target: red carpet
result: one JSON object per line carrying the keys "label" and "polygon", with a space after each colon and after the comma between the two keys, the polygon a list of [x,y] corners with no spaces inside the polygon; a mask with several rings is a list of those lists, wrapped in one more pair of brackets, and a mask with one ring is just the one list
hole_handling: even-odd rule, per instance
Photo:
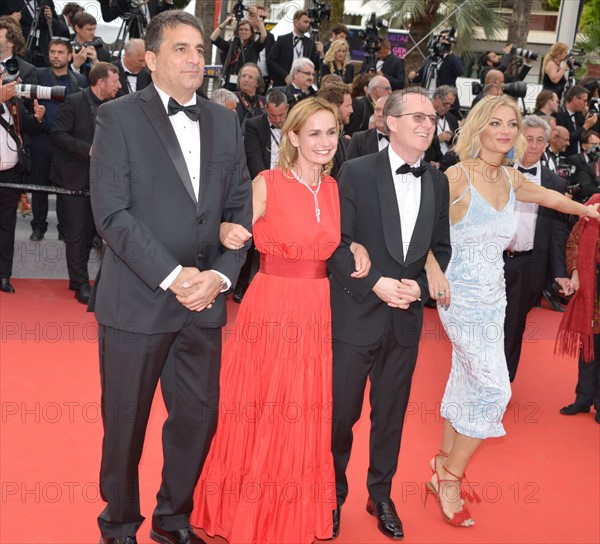
{"label": "red carpet", "polygon": [[[434,310],[427,310],[423,340],[414,382],[393,496],[404,523],[407,543],[600,543],[600,427],[594,421],[593,412],[572,417],[560,416],[558,408],[575,400],[576,362],[555,357],[552,352],[560,315],[547,310],[532,311],[519,374],[513,390],[513,398],[504,420],[508,436],[486,442],[474,459],[467,473],[484,501],[471,509],[476,525],[473,529],[456,529],[444,523],[433,500],[423,509],[424,481],[429,478],[428,461],[438,447],[440,428],[439,404],[450,365],[450,349]],[[67,289],[67,281],[47,280],[13,280],[17,295],[0,294],[0,396],[1,416],[0,439],[0,544],[88,544],[99,542],[96,517],[103,507],[97,484],[100,456],[101,430],[95,320]],[[355,446],[350,466],[350,495],[342,513],[341,534],[335,544],[391,542],[377,531],[375,520],[365,512],[368,439],[368,410],[356,428]],[[151,516],[161,468],[160,430],[165,413],[158,393],[141,466],[142,512]],[[148,543],[149,522],[143,525],[138,535],[140,543]],[[231,303],[231,318],[237,306]]]}

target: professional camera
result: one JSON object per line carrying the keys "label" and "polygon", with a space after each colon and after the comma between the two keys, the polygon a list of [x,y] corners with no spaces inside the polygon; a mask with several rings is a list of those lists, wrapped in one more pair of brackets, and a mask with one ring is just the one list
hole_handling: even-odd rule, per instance
{"label": "professional camera", "polygon": [[39,85],[27,84],[18,84],[16,87],[16,96],[20,98],[44,100],[51,100],[61,102],[65,100],[67,88],[66,86],[56,86],[48,87]]}
{"label": "professional camera", "polygon": [[375,53],[381,49],[381,40],[379,36],[379,29],[387,28],[388,24],[386,20],[377,17],[375,12],[373,12],[366,23],[364,30],[360,30],[358,35],[363,41],[362,48],[365,53],[365,58],[369,71],[376,71]]}
{"label": "professional camera", "polygon": [[19,65],[18,61],[14,58],[10,58],[4,63],[5,75],[3,79],[3,83],[7,84],[18,80],[19,74]]}
{"label": "professional camera", "polygon": [[320,26],[323,21],[329,21],[331,13],[330,6],[318,0],[313,0],[313,6],[307,10],[308,16],[311,21],[311,32],[316,34],[319,30]]}
{"label": "professional camera", "polygon": [[572,70],[576,67],[580,68],[582,66],[582,62],[576,57],[580,57],[584,54],[582,49],[571,49],[567,55],[566,62],[568,67]]}
{"label": "professional camera", "polygon": [[436,58],[440,58],[451,52],[453,44],[457,42],[456,33],[456,29],[452,27],[449,29],[432,35],[428,43],[428,52],[431,57]]}
{"label": "professional camera", "polygon": [[591,98],[589,102],[588,109],[588,115],[600,114],[600,98]]}
{"label": "professional camera", "polygon": [[529,60],[536,61],[538,58],[538,54],[533,51],[527,49],[515,47],[513,46],[511,50],[511,54],[513,54],[524,59]]}
{"label": "professional camera", "polygon": [[577,183],[576,178],[577,167],[569,163],[563,158],[559,156],[556,168],[556,173],[566,181],[566,194],[570,194],[576,196],[580,193],[581,187],[579,183]]}
{"label": "professional camera", "polygon": [[[508,95],[514,98],[524,98],[527,93],[527,83],[523,81],[513,82],[503,84],[503,92]],[[476,81],[471,83],[472,93],[474,96],[479,94],[483,91],[484,85]]]}
{"label": "professional camera", "polygon": [[75,42],[72,43],[74,52],[79,53],[83,47],[84,48],[85,48],[89,46],[93,46],[94,48],[98,48],[102,46],[103,42],[100,38],[95,38],[94,40],[90,42],[86,42],[82,44]]}
{"label": "professional camera", "polygon": [[600,155],[600,145],[595,145],[589,149],[587,153],[588,157],[593,164],[596,160],[597,160]]}
{"label": "professional camera", "polygon": [[234,17],[238,22],[242,20],[244,17],[244,11],[246,11],[249,9],[243,4],[243,0],[237,0],[232,9],[232,13]]}

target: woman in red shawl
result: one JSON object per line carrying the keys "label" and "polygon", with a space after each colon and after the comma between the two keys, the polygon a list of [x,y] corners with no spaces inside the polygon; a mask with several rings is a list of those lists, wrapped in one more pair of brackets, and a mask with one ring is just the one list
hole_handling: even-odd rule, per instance
{"label": "woman in red shawl", "polygon": [[[559,353],[576,356],[579,352],[578,378],[575,402],[562,408],[559,412],[564,415],[575,415],[579,413],[589,413],[592,403],[596,411],[595,421],[600,424],[600,243],[600,224],[596,221],[579,220],[573,229],[567,243],[567,267],[575,294],[569,304],[560,324],[557,343]],[[600,195],[595,195],[587,202],[592,204],[600,201]]]}

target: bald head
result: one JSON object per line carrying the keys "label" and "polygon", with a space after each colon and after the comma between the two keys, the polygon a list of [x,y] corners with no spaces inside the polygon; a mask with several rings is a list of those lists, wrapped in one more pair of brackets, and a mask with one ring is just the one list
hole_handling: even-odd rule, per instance
{"label": "bald head", "polygon": [[124,54],[123,59],[126,69],[133,74],[137,74],[146,66],[145,59],[145,45],[143,40],[135,38],[127,42],[124,47]]}
{"label": "bald head", "polygon": [[504,85],[504,73],[498,70],[492,69],[487,72],[485,79],[484,84],[491,84]]}
{"label": "bald head", "polygon": [[368,92],[370,96],[375,102],[381,97],[386,95],[390,95],[392,91],[390,83],[388,79],[382,76],[375,76],[369,83],[368,88]]}
{"label": "bald head", "polygon": [[570,134],[567,128],[560,126],[556,126],[556,134],[553,142],[550,143],[550,147],[555,154],[563,153],[567,148],[570,142]]}

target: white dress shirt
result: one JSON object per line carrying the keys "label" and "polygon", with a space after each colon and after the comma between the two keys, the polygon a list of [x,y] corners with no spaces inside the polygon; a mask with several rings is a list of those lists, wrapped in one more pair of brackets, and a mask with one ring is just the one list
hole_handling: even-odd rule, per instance
{"label": "white dress shirt", "polygon": [[[18,162],[17,144],[6,130],[0,125],[0,171],[6,171],[16,166]],[[9,112],[7,103],[0,103],[0,115],[9,125],[13,124],[12,118]]]}
{"label": "white dress shirt", "polygon": [[128,72],[128,75],[126,75],[126,80],[128,85],[128,89],[130,93],[137,92],[137,74],[135,74],[126,66],[125,61],[125,56],[121,60],[122,65],[125,72]]}
{"label": "white dress shirt", "polygon": [[[394,152],[392,146],[388,146],[388,151],[391,170],[393,178],[400,218],[404,257],[406,257],[417,219],[420,207],[421,195],[421,179],[416,177],[412,173],[402,174],[396,174],[395,171],[406,162]],[[420,165],[420,161],[411,166],[416,167]]]}
{"label": "white dress shirt", "polygon": [[[389,146],[389,137],[383,133],[376,129],[376,133],[378,141],[378,146],[379,152]],[[387,136],[384,138],[385,137],[380,137],[380,135]]]}
{"label": "white dress shirt", "polygon": [[279,148],[281,141],[281,129],[270,126],[271,140],[271,156],[270,169],[276,168],[279,156]]}
{"label": "white dress shirt", "polygon": [[[524,202],[517,200],[515,208],[518,222],[517,229],[515,234],[509,245],[509,250],[514,251],[528,251],[533,249],[536,223],[539,204]],[[523,176],[529,181],[541,186],[541,164],[539,160],[538,162],[525,168],[531,168],[536,167],[537,171],[535,176],[529,173],[523,173]],[[515,170],[520,165],[517,160],[514,165]]]}

